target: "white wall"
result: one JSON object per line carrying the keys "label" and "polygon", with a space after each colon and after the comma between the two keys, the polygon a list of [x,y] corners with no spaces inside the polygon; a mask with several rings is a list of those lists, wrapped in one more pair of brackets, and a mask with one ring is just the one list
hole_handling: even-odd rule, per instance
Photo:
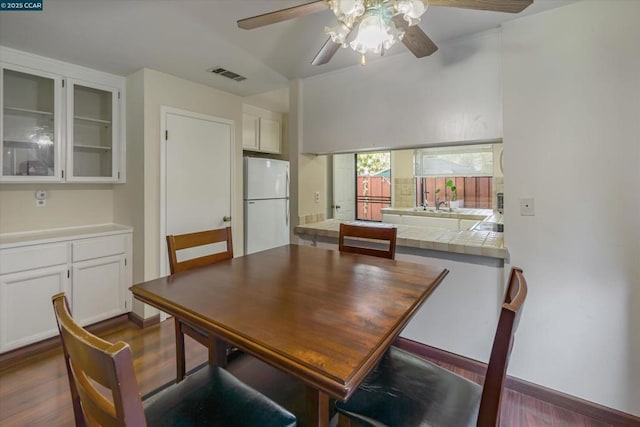
{"label": "white wall", "polygon": [[[510,374],[520,378],[640,416],[640,118],[640,1],[609,1],[585,1],[512,22],[504,27],[503,41],[505,194],[505,240],[511,255],[511,263],[523,268],[531,289],[511,359]],[[519,215],[518,197],[535,197],[536,216],[527,217]]]}
{"label": "white wall", "polygon": [[[144,280],[144,249],[145,237],[144,222],[145,218],[144,191],[144,70],[142,69],[127,77],[127,95],[126,100],[127,122],[126,136],[127,144],[127,167],[126,171],[127,183],[115,186],[114,191],[114,222],[131,226],[134,230],[132,241],[132,279],[133,283],[138,283]],[[143,318],[153,314],[151,308],[133,297],[132,302],[132,310]]]}
{"label": "white wall", "polygon": [[[56,228],[80,226],[113,222],[113,185],[107,184],[98,185],[92,184],[1,184],[0,189],[0,233],[18,232]],[[46,190],[48,194],[47,205],[43,207],[36,207],[34,194],[36,190]]]}
{"label": "white wall", "polygon": [[279,89],[255,95],[249,96],[243,98],[243,103],[266,109],[274,112],[283,113],[289,113],[289,87]]}
{"label": "white wall", "polygon": [[[327,181],[326,177],[327,169],[327,156],[307,155],[299,155],[298,171],[299,175],[298,186],[298,198],[299,216],[314,214],[324,214],[326,211],[326,205],[332,202],[328,200]],[[318,202],[315,201],[315,192],[319,192],[319,198]]]}
{"label": "white wall", "polygon": [[396,55],[371,63],[364,67],[356,66],[303,80],[304,97],[303,106],[304,129],[303,153],[345,152],[368,149],[406,148],[442,142],[494,140],[502,137],[502,114],[500,92],[500,35],[497,30],[443,44],[434,55],[419,60],[409,53]]}

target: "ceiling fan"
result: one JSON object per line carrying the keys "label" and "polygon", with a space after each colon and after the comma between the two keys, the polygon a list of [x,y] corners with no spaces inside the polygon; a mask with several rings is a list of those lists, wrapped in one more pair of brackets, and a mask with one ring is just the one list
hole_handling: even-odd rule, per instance
{"label": "ceiling fan", "polygon": [[428,56],[437,51],[438,47],[417,25],[427,6],[439,6],[511,13],[519,13],[531,4],[534,0],[318,0],[300,5],[236,21],[238,27],[244,29],[252,29],[312,14],[330,8],[334,13],[338,21],[337,26],[324,28],[329,37],[313,60],[312,65],[320,65],[328,63],[340,47],[350,46],[362,55],[361,62],[364,66],[366,52],[382,55],[399,39],[418,58]]}

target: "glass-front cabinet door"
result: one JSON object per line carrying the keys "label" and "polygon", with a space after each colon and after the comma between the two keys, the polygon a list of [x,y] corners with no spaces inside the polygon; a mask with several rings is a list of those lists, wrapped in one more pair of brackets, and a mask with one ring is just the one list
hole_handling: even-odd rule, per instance
{"label": "glass-front cabinet door", "polygon": [[1,64],[0,73],[2,92],[1,102],[2,116],[0,127],[2,138],[0,157],[1,169],[0,180],[4,182],[29,182],[58,181],[62,180],[61,155],[62,151],[61,112],[62,78],[56,75],[11,65]]}
{"label": "glass-front cabinet door", "polygon": [[119,147],[116,143],[118,124],[118,105],[119,101],[117,89],[91,84],[69,79],[67,87],[67,133],[68,152],[67,163],[68,181],[79,181],[112,182],[119,179],[118,165]]}

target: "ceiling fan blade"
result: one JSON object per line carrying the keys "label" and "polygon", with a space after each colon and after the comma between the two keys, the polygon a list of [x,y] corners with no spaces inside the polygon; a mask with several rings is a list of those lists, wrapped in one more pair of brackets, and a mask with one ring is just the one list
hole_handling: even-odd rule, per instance
{"label": "ceiling fan blade", "polygon": [[430,6],[439,6],[460,8],[492,11],[512,13],[519,13],[533,3],[533,0],[422,0]]}
{"label": "ceiling fan blade", "polygon": [[239,20],[237,22],[238,27],[244,29],[252,29],[308,15],[324,10],[328,9],[328,3],[323,0],[312,1],[312,2],[276,11]]}
{"label": "ceiling fan blade", "polygon": [[420,58],[434,54],[438,49],[434,42],[426,35],[418,25],[409,26],[406,20],[400,15],[396,15],[394,18],[394,22],[397,27],[402,29],[405,33],[402,39],[403,44],[417,57]]}
{"label": "ceiling fan blade", "polygon": [[324,44],[318,53],[312,61],[312,65],[322,65],[328,63],[341,46],[341,45],[332,41],[329,37],[328,39]]}

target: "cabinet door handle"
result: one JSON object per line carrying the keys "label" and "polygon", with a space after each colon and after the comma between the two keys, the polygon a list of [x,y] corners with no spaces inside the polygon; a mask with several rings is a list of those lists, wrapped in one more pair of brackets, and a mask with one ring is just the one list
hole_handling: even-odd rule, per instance
{"label": "cabinet door handle", "polygon": [[224,222],[228,222],[231,221],[231,216],[224,216],[223,219]]}

